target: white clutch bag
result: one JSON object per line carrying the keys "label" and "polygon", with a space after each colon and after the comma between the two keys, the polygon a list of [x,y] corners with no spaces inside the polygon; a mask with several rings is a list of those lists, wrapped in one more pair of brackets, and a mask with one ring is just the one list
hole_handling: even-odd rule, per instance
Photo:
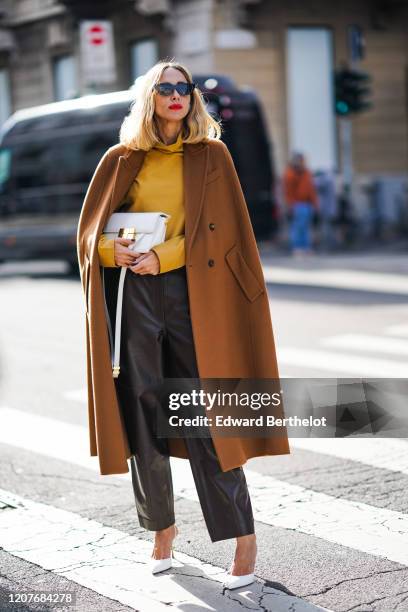
{"label": "white clutch bag", "polygon": [[[106,224],[103,230],[103,234],[108,238],[115,238],[120,237],[130,239],[134,239],[134,243],[130,244],[128,248],[137,252],[147,252],[154,246],[165,241],[167,223],[171,215],[161,212],[125,212],[121,213],[113,213]],[[111,352],[112,370],[113,377],[118,378],[120,371],[120,346],[123,291],[125,276],[127,271],[127,267],[123,266],[120,273],[117,300],[115,328],[115,338],[113,343],[112,329],[106,299],[105,289],[104,268],[102,268],[102,276],[105,311],[109,335]]]}
{"label": "white clutch bag", "polygon": [[120,212],[112,214],[103,230],[103,234],[110,238],[115,238],[119,237],[135,239],[135,243],[128,247],[139,252],[147,252],[154,246],[164,241],[166,232],[166,226],[170,215],[162,212]]}

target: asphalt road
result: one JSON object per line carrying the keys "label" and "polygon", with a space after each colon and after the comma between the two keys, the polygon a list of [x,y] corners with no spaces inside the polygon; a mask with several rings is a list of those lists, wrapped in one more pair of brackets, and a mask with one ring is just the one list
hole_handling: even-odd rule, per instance
{"label": "asphalt road", "polygon": [[[97,460],[88,456],[85,392],[84,319],[80,281],[64,274],[64,265],[57,262],[0,265],[2,327],[0,333],[0,603],[0,610],[166,610],[273,610],[408,611],[408,439],[400,438],[356,440],[291,438],[291,455],[250,460],[245,467],[254,510],[258,540],[257,583],[237,591],[223,591],[218,576],[229,567],[234,552],[234,540],[211,544],[185,460],[172,461],[179,535],[175,544],[177,567],[153,579],[146,574],[144,563],[151,550],[152,534],[139,528],[129,477],[99,476]],[[405,255],[396,256],[385,265],[384,258],[322,259],[301,263],[267,254],[263,257],[281,376],[299,378],[340,378],[344,377],[407,378],[408,332]],[[54,603],[10,603],[11,594],[23,591],[74,592],[76,605],[64,608]]]}

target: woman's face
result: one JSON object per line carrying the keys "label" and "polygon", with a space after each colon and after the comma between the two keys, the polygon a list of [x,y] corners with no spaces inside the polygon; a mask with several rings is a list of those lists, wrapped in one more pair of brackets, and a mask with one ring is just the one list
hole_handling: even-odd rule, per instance
{"label": "woman's face", "polygon": [[[181,122],[188,113],[190,105],[191,94],[184,96],[181,95],[174,89],[170,96],[162,96],[156,90],[155,97],[155,115],[160,119],[164,121],[170,121]],[[188,82],[183,73],[172,67],[170,67],[165,69],[159,82],[171,83],[175,85],[179,82]]]}

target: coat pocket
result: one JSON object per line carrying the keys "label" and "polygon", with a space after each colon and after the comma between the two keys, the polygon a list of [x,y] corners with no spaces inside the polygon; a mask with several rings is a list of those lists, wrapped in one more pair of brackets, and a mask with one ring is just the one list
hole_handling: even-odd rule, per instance
{"label": "coat pocket", "polygon": [[226,253],[225,258],[229,267],[245,295],[248,300],[252,302],[260,295],[264,292],[264,288],[263,288],[240,252],[236,244]]}

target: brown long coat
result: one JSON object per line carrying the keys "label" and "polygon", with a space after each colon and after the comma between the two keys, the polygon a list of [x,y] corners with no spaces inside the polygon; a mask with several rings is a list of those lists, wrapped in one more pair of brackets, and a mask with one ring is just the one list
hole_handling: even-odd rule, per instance
{"label": "brown long coat", "polygon": [[[184,143],[184,192],[186,265],[190,311],[198,369],[200,378],[279,378],[268,297],[256,242],[242,190],[231,155],[223,141],[210,139],[196,144]],[[101,272],[98,255],[98,239],[108,218],[119,206],[143,163],[145,151],[129,149],[120,143],[106,151],[99,163],[86,193],[78,225],[77,248],[85,306],[90,456],[98,456],[101,475],[129,472],[127,460],[131,455],[112,376],[108,333],[105,316]],[[211,434],[223,472],[242,465],[249,457],[290,453],[286,428],[279,437],[217,437]],[[169,440],[171,456],[189,458],[182,438]],[[214,259],[214,266],[207,263]]]}

